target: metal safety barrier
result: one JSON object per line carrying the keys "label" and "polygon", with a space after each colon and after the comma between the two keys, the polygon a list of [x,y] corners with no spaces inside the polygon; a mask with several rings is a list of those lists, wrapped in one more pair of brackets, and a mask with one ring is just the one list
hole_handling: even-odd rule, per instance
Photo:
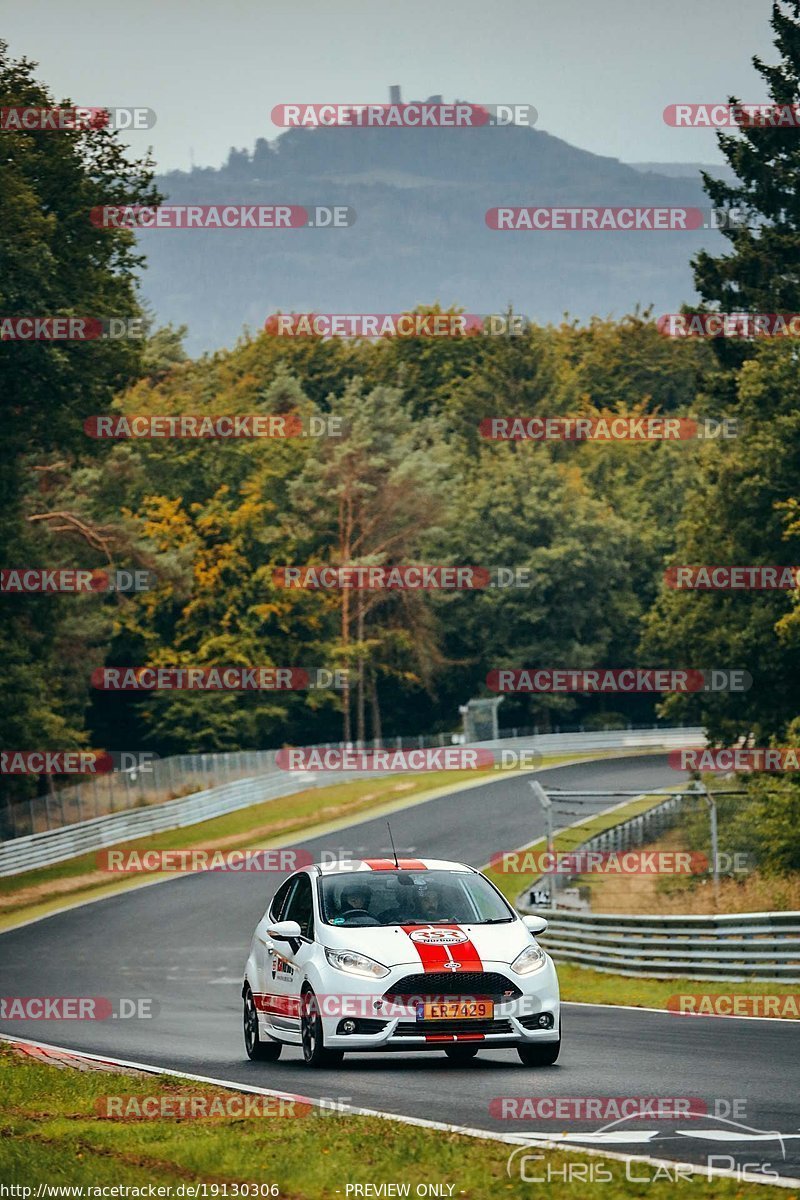
{"label": "metal safety barrier", "polygon": [[768,912],[710,916],[652,916],[570,913],[550,908],[532,908],[526,905],[523,909],[548,919],[548,930],[538,939],[557,962],[571,962],[602,972],[649,978],[677,978],[743,981],[749,978],[791,984],[800,983],[800,912]]}
{"label": "metal safety barrier", "polygon": [[[539,876],[516,901],[517,910],[546,917],[549,926],[540,939],[555,961],[569,962],[598,971],[628,976],[664,979],[677,978],[739,981],[754,979],[771,982],[800,983],[800,912],[772,912],[714,915],[635,915],[588,912],[548,906],[566,877],[559,875]],[[594,851],[616,853],[646,844],[670,826],[688,798],[699,797],[698,788],[707,796],[702,784],[696,783],[682,793],[672,793],[645,811],[618,821],[569,849],[575,856]],[[538,782],[530,783],[550,811],[552,803],[576,795],[556,788],[547,793]],[[715,818],[712,824],[712,859],[717,862],[718,848]],[[585,792],[581,798],[632,794],[620,792]],[[547,906],[537,905],[534,900],[540,888]],[[552,822],[548,827],[548,844],[553,845]],[[715,867],[715,889],[719,878]]]}

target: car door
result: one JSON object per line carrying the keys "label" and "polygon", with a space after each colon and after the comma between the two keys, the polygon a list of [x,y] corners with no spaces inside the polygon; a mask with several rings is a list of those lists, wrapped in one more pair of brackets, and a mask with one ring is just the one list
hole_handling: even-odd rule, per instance
{"label": "car door", "polygon": [[282,883],[256,929],[254,937],[254,950],[257,972],[257,991],[254,987],[254,1000],[257,1009],[271,1026],[275,1026],[278,1019],[277,1029],[285,1027],[285,1021],[279,1020],[285,1005],[280,992],[275,987],[276,971],[276,955],[285,944],[275,942],[267,932],[269,927],[281,919],[289,898],[294,890],[298,877],[294,875]]}
{"label": "car door", "polygon": [[275,1027],[300,1033],[300,993],[307,966],[314,952],[314,919],[312,885],[310,877],[304,872],[295,877],[293,887],[288,896],[280,917],[281,921],[296,921],[301,931],[301,937],[291,942],[280,941],[274,943],[274,952],[271,957],[269,984],[279,998],[276,1004]]}

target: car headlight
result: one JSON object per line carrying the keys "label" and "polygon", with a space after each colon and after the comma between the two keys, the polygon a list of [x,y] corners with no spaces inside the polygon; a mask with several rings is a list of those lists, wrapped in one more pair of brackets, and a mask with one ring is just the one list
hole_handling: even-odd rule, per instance
{"label": "car headlight", "polygon": [[374,960],[357,952],[348,950],[334,950],[326,948],[325,952],[328,962],[337,969],[347,973],[364,977],[381,978],[389,974],[388,968]]}
{"label": "car headlight", "polygon": [[511,965],[511,969],[520,974],[528,974],[536,971],[542,968],[547,962],[547,957],[544,951],[537,945],[531,945],[521,952]]}

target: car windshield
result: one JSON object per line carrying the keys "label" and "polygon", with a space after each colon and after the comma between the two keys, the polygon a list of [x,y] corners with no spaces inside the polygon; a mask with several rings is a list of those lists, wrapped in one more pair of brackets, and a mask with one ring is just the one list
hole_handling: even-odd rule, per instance
{"label": "car windshield", "polygon": [[320,881],[320,905],[323,922],[337,926],[425,925],[438,923],[469,924],[485,924],[514,921],[514,915],[505,902],[483,877],[475,873],[439,870],[387,870],[339,873],[323,876]]}

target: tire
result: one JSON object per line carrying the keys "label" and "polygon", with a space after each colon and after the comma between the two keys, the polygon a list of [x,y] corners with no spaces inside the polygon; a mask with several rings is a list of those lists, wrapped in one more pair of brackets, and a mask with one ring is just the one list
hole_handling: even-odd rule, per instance
{"label": "tire", "polygon": [[273,1040],[262,1041],[259,1034],[257,1013],[251,989],[247,984],[244,990],[243,1028],[244,1032],[245,1049],[249,1059],[255,1061],[278,1061],[282,1050],[282,1044]]}
{"label": "tire", "polygon": [[453,1061],[458,1063],[470,1061],[476,1057],[478,1053],[479,1047],[471,1045],[453,1045],[445,1048],[445,1053],[447,1057]]}
{"label": "tire", "polygon": [[314,993],[309,989],[301,994],[301,1038],[304,1061],[309,1066],[315,1068],[331,1068],[340,1065],[344,1056],[344,1051],[326,1049],[324,1045],[324,1034],[318,1004]]}
{"label": "tire", "polygon": [[517,1045],[518,1054],[523,1065],[530,1067],[542,1067],[554,1065],[559,1056],[561,1045],[561,1037],[557,1042],[523,1045]]}

